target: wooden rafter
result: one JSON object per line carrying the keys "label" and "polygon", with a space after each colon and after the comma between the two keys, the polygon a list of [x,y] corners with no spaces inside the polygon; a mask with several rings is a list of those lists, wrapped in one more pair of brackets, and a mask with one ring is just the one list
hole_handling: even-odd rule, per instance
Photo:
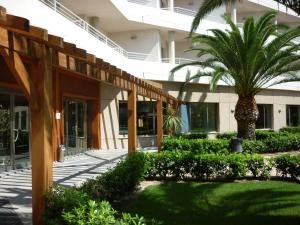
{"label": "wooden rafter", "polygon": [[36,99],[36,92],[34,86],[30,77],[18,53],[16,52],[12,52],[13,56],[12,57],[8,54],[8,50],[2,47],[0,47],[0,54],[3,58],[6,64],[10,70],[16,80],[22,89],[27,99],[31,104],[32,107],[37,107],[36,103],[35,101],[31,101],[32,99]]}
{"label": "wooden rafter", "polygon": [[[110,84],[124,90],[130,91],[135,83],[137,87],[137,94],[148,98],[156,100],[160,99],[171,104],[178,104],[178,99],[164,92],[160,89],[150,84],[145,80],[136,77],[98,58],[91,54],[89,54],[84,50],[76,47],[76,45],[70,43],[64,42],[62,38],[48,34],[46,30],[18,22],[17,24],[7,23],[0,22],[0,29],[3,29],[13,34],[13,36],[23,40],[25,46],[18,46],[18,49],[11,49],[9,50],[19,52],[23,58],[28,57],[34,59],[37,53],[29,52],[26,43],[45,45],[51,49],[53,54],[53,62],[52,66],[61,71],[70,72],[70,74],[81,76],[84,79],[91,79]],[[19,28],[26,28],[28,25],[28,31]],[[0,41],[0,46],[7,47],[2,45]]]}

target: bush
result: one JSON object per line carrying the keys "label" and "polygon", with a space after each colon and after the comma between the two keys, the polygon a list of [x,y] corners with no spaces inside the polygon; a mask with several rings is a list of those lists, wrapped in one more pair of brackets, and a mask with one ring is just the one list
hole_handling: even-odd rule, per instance
{"label": "bush", "polygon": [[218,140],[196,139],[187,139],[179,137],[180,138],[165,138],[162,145],[162,151],[188,151],[196,153],[217,153],[221,154],[224,153],[228,153],[229,147],[229,141],[225,140]]}
{"label": "bush", "polygon": [[88,195],[82,191],[78,190],[74,188],[69,189],[61,187],[62,186],[57,186],[52,189],[47,193],[46,194],[46,208],[44,218],[45,216],[45,221],[47,225],[65,225],[65,222],[63,218],[63,212],[68,212],[75,208],[85,204],[89,199]]}
{"label": "bush", "polygon": [[[269,131],[259,131],[258,136],[261,140],[243,140],[243,151],[246,153],[267,153],[284,152],[296,150],[300,150],[300,133],[277,132]],[[225,139],[216,140],[198,139],[186,139],[181,137],[177,138],[171,137],[173,138],[164,138],[162,150],[165,151],[188,151],[193,152],[199,154],[215,153],[220,154],[228,154],[230,151],[230,141]]]}
{"label": "bush", "polygon": [[262,141],[245,140],[243,143],[243,150],[248,153],[267,153],[284,152],[288,151],[299,150],[300,148],[300,134],[294,134],[284,133],[283,135],[279,135],[272,137],[269,138]]}
{"label": "bush", "polygon": [[83,184],[81,188],[84,192],[89,194],[92,198],[97,199],[112,201],[119,199],[128,193],[134,191],[142,179],[145,171],[146,161],[145,154],[141,153],[135,153],[116,165],[115,169],[111,169],[107,172],[93,179],[90,179]]}
{"label": "bush", "polygon": [[217,134],[217,138],[220,139],[230,140],[231,139],[234,137],[237,137],[237,132],[225,132],[227,133],[223,133]]}
{"label": "bush", "polygon": [[186,139],[206,139],[208,135],[207,133],[190,133],[188,134],[178,134],[173,136],[176,137],[180,137]]}
{"label": "bush", "polygon": [[212,154],[194,154],[190,152],[170,152],[166,151],[159,154],[148,154],[147,157],[148,164],[145,176],[148,179],[167,179],[184,180],[188,179],[201,180],[228,179],[233,179],[242,178],[251,173],[255,177],[265,178],[269,177],[270,167],[265,164],[262,156],[257,155],[239,154],[220,155]]}
{"label": "bush", "polygon": [[137,216],[133,216],[127,213],[119,214],[112,207],[109,202],[105,201],[94,201],[89,199],[88,195],[84,193],[80,190],[74,188],[68,189],[60,187],[56,187],[50,191],[47,195],[46,202],[46,208],[45,221],[46,225],[87,225],[85,224],[94,225],[143,225],[150,224],[154,225],[158,223],[153,220],[151,221],[147,221],[142,217]]}
{"label": "bush", "polygon": [[281,132],[296,133],[300,133],[300,126],[296,126],[298,127],[285,127],[280,129],[279,131]]}
{"label": "bush", "polygon": [[280,174],[283,178],[290,177],[291,179],[295,179],[300,176],[300,155],[296,156],[286,155],[288,154],[280,156],[279,156],[273,159],[274,165],[276,169],[278,174]]}

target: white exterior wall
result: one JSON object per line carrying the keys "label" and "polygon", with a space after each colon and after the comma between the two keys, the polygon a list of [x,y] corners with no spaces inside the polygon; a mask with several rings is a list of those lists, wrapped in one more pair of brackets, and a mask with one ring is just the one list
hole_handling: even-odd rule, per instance
{"label": "white exterior wall", "polygon": [[[204,0],[188,0],[190,1],[184,0],[174,0],[174,3],[175,7],[179,7],[185,9],[191,10],[197,12]],[[218,8],[211,12],[207,18],[208,20],[212,20],[224,23],[224,21],[221,16],[225,13],[226,13],[226,7],[224,6],[222,6]]]}
{"label": "white exterior wall", "polygon": [[186,59],[197,60],[198,58],[196,56],[197,52],[195,51],[185,51],[191,48],[191,42],[187,40],[184,41],[178,42],[176,42],[176,58],[182,58]]}
{"label": "white exterior wall", "polygon": [[137,31],[119,32],[115,33],[111,33],[110,32],[109,37],[124,48],[129,52],[134,52],[139,53],[146,54],[145,60],[152,61],[160,61],[161,59],[161,49],[160,38],[161,40],[160,34],[158,30],[139,30]]}

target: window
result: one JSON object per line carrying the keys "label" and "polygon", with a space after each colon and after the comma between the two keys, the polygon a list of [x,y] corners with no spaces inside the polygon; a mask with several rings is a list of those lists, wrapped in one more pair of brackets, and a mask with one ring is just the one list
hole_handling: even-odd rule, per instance
{"label": "window", "polygon": [[190,131],[193,132],[199,132],[216,131],[217,129],[217,122],[218,108],[218,104],[216,103],[189,103],[187,108],[188,110],[189,115]]}
{"label": "window", "polygon": [[286,111],[287,125],[290,126],[300,126],[300,106],[298,105],[287,105],[287,113]]}
{"label": "window", "polygon": [[257,121],[256,124],[256,128],[259,129],[272,129],[272,120],[273,116],[272,109],[272,105],[268,104],[259,104],[258,107],[259,112],[259,116]]}
{"label": "window", "polygon": [[149,102],[143,101],[145,102],[138,102],[137,105],[137,134],[140,135],[148,135],[155,134],[156,132],[155,127],[156,129],[156,115],[154,102]]}
{"label": "window", "polygon": [[[156,113],[155,106],[154,102],[147,101],[143,101],[141,102],[137,102],[137,134],[140,135],[151,135],[156,133]],[[127,102],[119,102],[119,134],[127,134],[128,132],[128,125],[127,106]]]}
{"label": "window", "polygon": [[125,102],[119,102],[119,134],[127,134],[128,132],[128,124],[127,107],[127,103]]}

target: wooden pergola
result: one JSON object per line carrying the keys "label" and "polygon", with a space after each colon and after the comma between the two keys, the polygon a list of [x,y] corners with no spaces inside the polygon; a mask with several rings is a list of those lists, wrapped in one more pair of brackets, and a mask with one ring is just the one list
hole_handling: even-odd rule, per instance
{"label": "wooden pergola", "polygon": [[[64,96],[72,96],[85,98],[92,102],[91,128],[92,132],[92,148],[101,149],[101,135],[100,131],[101,117],[101,109],[100,86],[101,82],[112,85],[128,92],[128,153],[136,151],[137,141],[136,118],[137,112],[137,94],[155,100],[156,100],[157,114],[157,141],[159,149],[163,136],[163,101],[173,107],[177,107],[179,103],[177,99],[165,93],[160,89],[102,60],[92,55],[70,43],[65,42],[62,38],[48,34],[47,30],[29,25],[29,20],[7,14],[6,9],[0,6],[0,62],[4,65],[0,70],[0,87],[19,90],[23,92],[30,105],[32,121],[31,125],[32,194],[33,225],[40,225],[44,223],[42,217],[45,206],[44,194],[52,185],[52,161],[58,159],[58,147],[64,143],[63,117],[59,119],[55,118],[56,113],[63,113],[62,100]],[[11,82],[12,78],[6,79],[8,72],[15,82]]]}

